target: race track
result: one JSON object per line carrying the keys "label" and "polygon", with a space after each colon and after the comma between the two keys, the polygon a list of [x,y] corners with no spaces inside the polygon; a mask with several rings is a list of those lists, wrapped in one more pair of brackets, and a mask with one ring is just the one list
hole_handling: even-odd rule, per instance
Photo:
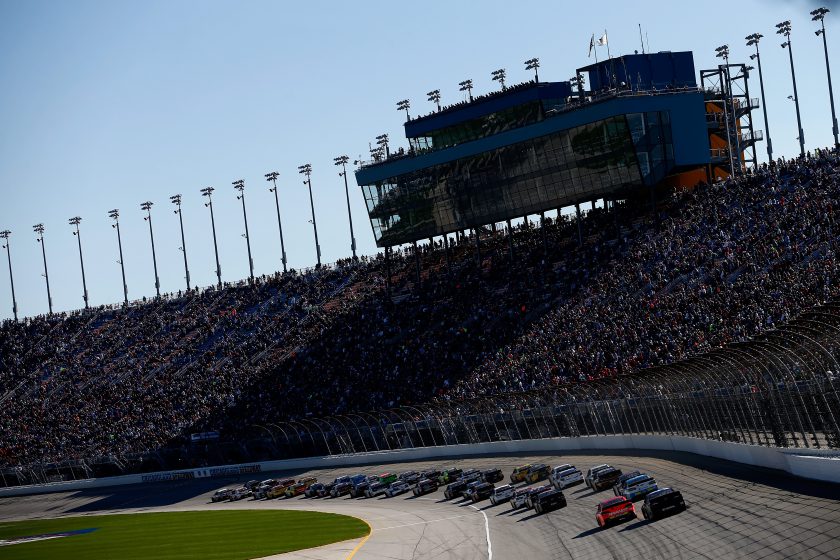
{"label": "race track", "polygon": [[[690,508],[686,512],[652,523],[639,519],[601,530],[593,519],[597,502],[612,495],[610,490],[594,494],[583,485],[565,490],[569,507],[537,517],[532,510],[512,512],[508,503],[493,507],[487,500],[473,506],[462,501],[446,502],[442,491],[417,499],[410,494],[388,499],[295,499],[209,504],[209,497],[216,488],[237,482],[233,480],[202,480],[0,499],[0,521],[73,515],[197,509],[295,508],[344,513],[365,519],[373,529],[369,538],[276,557],[291,559],[419,560],[424,559],[494,560],[579,559],[695,559],[723,560],[731,558],[780,559],[840,558],[840,486],[797,480],[775,472],[685,453],[615,454],[614,450],[603,454],[518,457],[511,456],[385,465],[377,467],[308,471],[324,482],[344,473],[418,470],[431,467],[500,468],[508,475],[514,466],[537,461],[552,465],[568,461],[583,470],[600,463],[610,463],[626,471],[637,469],[655,476],[659,484],[681,490]],[[285,474],[298,477],[303,471]]]}

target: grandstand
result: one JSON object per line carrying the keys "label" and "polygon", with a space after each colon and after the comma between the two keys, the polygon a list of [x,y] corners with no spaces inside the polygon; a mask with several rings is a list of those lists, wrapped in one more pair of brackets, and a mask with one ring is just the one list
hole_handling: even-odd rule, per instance
{"label": "grandstand", "polygon": [[[654,214],[645,202],[631,200],[552,221],[524,224],[514,232],[516,263],[512,267],[506,233],[485,228],[480,266],[476,266],[470,236],[465,236],[447,252],[438,244],[418,248],[419,283],[412,248],[395,253],[389,298],[384,257],[349,260],[303,273],[289,273],[160,299],[122,309],[108,308],[3,323],[0,329],[0,452],[2,484],[133,471],[411,444],[413,438],[502,438],[624,430],[682,430],[696,435],[791,446],[837,447],[837,424],[827,412],[837,409],[837,304],[813,308],[838,298],[836,208],[840,207],[840,159],[835,151],[820,151],[803,160],[778,161],[733,178],[688,190],[672,189]],[[605,399],[620,405],[607,426],[596,421],[598,406],[566,423],[544,416],[549,403],[568,404],[573,395],[576,403]],[[668,395],[687,410],[715,411],[683,421],[643,403]],[[512,409],[531,410],[538,401],[543,421],[527,415],[514,422]],[[741,377],[721,377],[719,363],[742,365]],[[451,429],[431,431],[429,409]],[[216,433],[218,440],[192,442],[189,435]],[[455,415],[464,415],[469,426],[456,427]],[[468,420],[494,409],[501,415]],[[377,417],[367,411],[395,409]]]}

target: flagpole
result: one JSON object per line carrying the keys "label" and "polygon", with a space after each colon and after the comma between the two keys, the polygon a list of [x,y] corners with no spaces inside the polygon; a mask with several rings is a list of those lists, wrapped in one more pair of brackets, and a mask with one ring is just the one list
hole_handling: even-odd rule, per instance
{"label": "flagpole", "polygon": [[608,36],[607,30],[605,28],[604,36],[606,40],[606,44],[608,52],[608,58],[611,59]]}

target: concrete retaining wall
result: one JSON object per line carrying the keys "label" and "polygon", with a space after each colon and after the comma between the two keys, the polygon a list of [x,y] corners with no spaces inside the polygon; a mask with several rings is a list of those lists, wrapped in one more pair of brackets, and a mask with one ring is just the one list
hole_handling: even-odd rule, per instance
{"label": "concrete retaining wall", "polygon": [[252,464],[131,475],[0,489],[0,497],[70,491],[172,480],[234,475],[258,472],[328,468],[480,455],[550,453],[603,450],[657,450],[686,452],[784,471],[800,477],[836,483],[840,483],[840,452],[832,450],[781,449],[678,436],[650,435],[626,435],[622,436],[600,436],[493,442],[477,444],[416,448],[403,450],[274,461]]}

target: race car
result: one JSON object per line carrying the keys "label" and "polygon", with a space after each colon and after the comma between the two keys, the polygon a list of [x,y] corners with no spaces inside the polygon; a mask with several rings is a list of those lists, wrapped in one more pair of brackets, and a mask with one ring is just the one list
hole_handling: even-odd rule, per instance
{"label": "race car", "polygon": [[437,491],[438,487],[439,487],[436,479],[428,479],[428,478],[419,481],[413,489],[413,494],[418,497],[427,494]]}
{"label": "race car", "polygon": [[481,478],[484,482],[491,483],[502,481],[505,478],[501,469],[489,469],[481,472]]}
{"label": "race car", "polygon": [[495,488],[493,493],[490,497],[491,504],[496,505],[506,502],[511,500],[515,492],[514,486],[508,485],[504,485],[499,487]]}
{"label": "race car", "polygon": [[603,501],[597,506],[596,515],[596,519],[598,526],[603,528],[616,522],[636,518],[636,513],[633,503],[623,496],[618,496]]}
{"label": "race car", "polygon": [[252,492],[247,488],[245,486],[234,489],[230,497],[230,501],[237,501],[243,499],[252,495]]}
{"label": "race car", "polygon": [[322,483],[314,483],[305,490],[304,495],[307,498],[313,498],[320,497],[320,491],[326,486]]}
{"label": "race car", "polygon": [[346,495],[349,495],[351,489],[354,484],[350,481],[346,481],[335,484],[330,491],[330,497],[335,498]]}
{"label": "race car", "polygon": [[473,500],[473,493],[476,487],[481,484],[485,484],[480,480],[476,480],[471,482],[468,482],[466,488],[462,494],[462,498],[466,500]]}
{"label": "race car", "polygon": [[351,481],[353,485],[350,490],[350,496],[353,498],[357,498],[365,496],[367,490],[371,485],[394,476],[389,473],[382,473],[384,474],[373,476],[368,476],[364,478],[352,478]]}
{"label": "race car", "polygon": [[527,509],[533,509],[537,496],[545,492],[553,490],[551,486],[547,485],[540,485],[542,486],[531,487],[530,492],[526,495],[523,506]]}
{"label": "race car", "polygon": [[652,492],[658,490],[658,486],[655,480],[648,475],[642,474],[626,481],[621,493],[625,497],[631,501],[635,501],[644,497]]}
{"label": "race car", "polygon": [[510,476],[510,484],[516,484],[525,480],[525,478],[532,465],[530,464],[526,464],[515,468]]}
{"label": "race car", "polygon": [[602,464],[589,468],[584,480],[587,487],[592,488],[592,479],[595,474],[600,470],[612,467],[607,464]]}
{"label": "race car", "polygon": [[286,488],[285,495],[288,499],[305,493],[308,488],[318,480],[314,477],[306,477],[301,479],[296,483]]}
{"label": "race car", "polygon": [[682,495],[679,491],[667,487],[656,490],[646,496],[642,508],[643,517],[647,520],[654,521],[668,515],[679,513],[686,510],[686,505]]}
{"label": "race car", "polygon": [[330,483],[324,485],[322,489],[319,490],[319,497],[323,497],[330,496],[333,489],[336,485],[341,483],[350,482],[350,476],[342,476],[334,479],[334,481]]}
{"label": "race car", "polygon": [[622,474],[617,480],[613,487],[614,495],[618,496],[620,495],[626,481],[642,474],[640,471],[634,471]]}
{"label": "race car", "polygon": [[560,490],[581,484],[583,484],[583,474],[577,469],[572,467],[558,472],[553,472],[550,478],[552,484],[555,488]]}
{"label": "race car", "polygon": [[397,478],[400,480],[405,482],[411,486],[415,485],[420,479],[421,475],[416,471],[408,471],[400,474]]}
{"label": "race car", "polygon": [[550,474],[550,469],[548,465],[542,464],[534,464],[528,471],[524,479],[529,483],[535,483],[544,480],[548,478]]}
{"label": "race car", "polygon": [[432,469],[426,470],[421,472],[420,481],[425,479],[438,481],[439,486],[440,484],[439,478],[441,473],[438,469]]}
{"label": "race car", "polygon": [[255,480],[251,480],[247,482],[243,485],[243,486],[247,488],[252,492],[257,488],[260,483],[259,481]]}
{"label": "race car", "polygon": [[442,470],[439,476],[439,485],[447,484],[456,480],[460,477],[463,471],[459,468],[451,468]]}
{"label": "race car", "polygon": [[279,481],[266,492],[266,499],[272,499],[280,497],[285,496],[285,492],[288,487],[294,485],[296,481],[292,478],[288,478]]}
{"label": "race car", "polygon": [[492,496],[494,489],[494,484],[487,482],[479,482],[472,490],[470,494],[470,498],[474,504]]}
{"label": "race car", "polygon": [[385,492],[386,497],[393,497],[407,492],[411,489],[407,482],[399,480],[391,483]]}
{"label": "race car", "polygon": [[463,471],[457,480],[463,480],[469,482],[482,480],[482,472],[477,469],[468,469],[470,470]]}
{"label": "race car", "polygon": [[622,470],[612,467],[599,470],[594,475],[591,481],[590,486],[593,491],[597,492],[609,487],[611,487],[622,474]]}
{"label": "race car", "polygon": [[534,509],[537,514],[541,514],[563,508],[567,506],[567,502],[562,490],[554,489],[538,494],[534,499]]}
{"label": "race car", "polygon": [[368,498],[373,498],[380,495],[384,495],[389,485],[388,483],[381,482],[377,482],[370,485],[366,490],[364,495]]}
{"label": "race car", "polygon": [[276,479],[270,478],[272,479],[267,479],[259,483],[257,487],[253,492],[253,499],[260,499],[265,498],[268,491],[273,486],[277,483]]}
{"label": "race car", "polygon": [[225,501],[229,501],[233,493],[233,489],[225,488],[217,490],[211,498],[211,502],[215,503]]}
{"label": "race car", "polygon": [[529,488],[519,488],[514,491],[513,495],[509,501],[511,505],[511,509],[515,510],[520,508],[524,506],[525,500],[527,496],[531,489]]}
{"label": "race car", "polygon": [[451,500],[456,498],[462,496],[464,492],[467,488],[468,482],[463,480],[457,480],[456,482],[450,483],[444,491],[444,495],[447,500]]}

